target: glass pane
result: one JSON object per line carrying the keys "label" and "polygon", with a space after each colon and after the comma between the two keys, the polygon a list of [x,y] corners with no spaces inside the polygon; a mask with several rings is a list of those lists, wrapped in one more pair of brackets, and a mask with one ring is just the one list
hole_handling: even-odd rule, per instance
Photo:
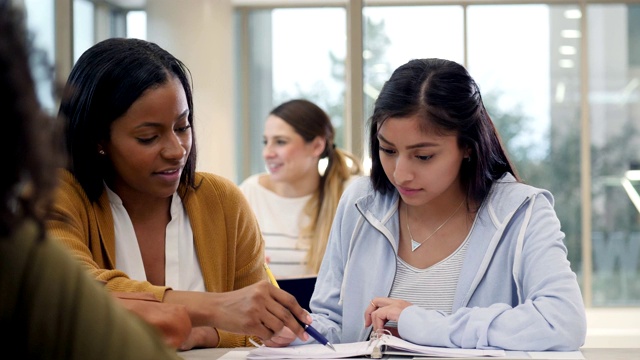
{"label": "glass pane", "polygon": [[593,306],[640,305],[640,261],[640,181],[626,171],[640,169],[640,5],[609,4],[588,6],[590,80],[589,85],[592,155],[592,188]]}
{"label": "glass pane", "polygon": [[346,16],[344,8],[313,8],[311,9],[277,9],[272,12],[273,35],[273,105],[295,98],[305,98],[316,103],[330,115],[337,134],[336,141],[338,145],[343,144],[343,132],[345,85],[344,73],[346,50]]}
{"label": "glass pane", "polygon": [[35,62],[32,66],[38,97],[43,107],[52,113],[56,112],[55,105],[53,87],[54,76],[52,71],[55,59],[55,47],[54,0],[48,0],[44,1],[38,0],[26,0],[24,3],[25,7],[27,27],[29,32],[32,36],[34,49],[35,53],[33,59]]}
{"label": "glass pane", "polygon": [[373,105],[382,86],[396,68],[415,58],[426,58],[435,57],[449,59],[462,64],[464,60],[463,11],[462,6],[417,6],[375,7],[369,6],[363,8],[363,31],[364,113],[367,119],[371,116]]}
{"label": "glass pane", "polygon": [[147,38],[147,28],[146,30],[147,22],[147,17],[146,11],[129,11],[126,15],[126,37],[131,38],[136,38],[144,40],[148,39]]}
{"label": "glass pane", "polygon": [[551,190],[555,199],[555,207],[566,235],[565,243],[568,248],[572,269],[580,276],[581,272],[580,128],[580,83],[579,79],[580,39],[580,13],[577,7],[568,5],[551,6],[547,5],[503,5],[499,6],[469,6],[468,11],[468,53],[469,70],[480,86],[486,106],[500,133],[510,155],[523,180],[531,185]]}
{"label": "glass pane", "polygon": [[94,6],[92,2],[85,0],[74,0],[73,7],[73,44],[74,64],[80,56],[90,47],[94,44],[95,33],[94,22]]}
{"label": "glass pane", "polygon": [[[248,54],[240,54],[237,64],[248,62],[248,74],[243,74],[238,81],[249,84],[246,91],[242,96],[248,96],[248,103],[249,128],[241,130],[239,136],[249,139],[248,149],[242,149],[243,156],[250,156],[249,174],[265,171],[261,154],[262,146],[262,133],[268,112],[274,107],[282,102],[295,98],[305,98],[315,103],[328,113],[336,130],[336,144],[341,147],[344,142],[343,128],[345,101],[346,14],[344,8],[287,8],[283,9],[249,11],[248,16]],[[247,174],[242,169],[239,178],[243,179]]]}

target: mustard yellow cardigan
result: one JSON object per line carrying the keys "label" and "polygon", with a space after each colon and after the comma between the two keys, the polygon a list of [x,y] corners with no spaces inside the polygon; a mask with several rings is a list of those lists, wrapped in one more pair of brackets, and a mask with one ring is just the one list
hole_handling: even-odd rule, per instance
{"label": "mustard yellow cardigan", "polygon": [[[263,268],[264,258],[264,244],[256,219],[247,202],[235,184],[225,178],[207,173],[197,173],[195,180],[198,189],[189,189],[182,200],[191,224],[197,256],[207,292],[225,292],[242,288],[266,278],[266,274]],[[87,268],[96,279],[106,282],[107,288],[112,291],[139,292],[151,292],[161,301],[168,287],[153,285],[149,282],[132,280],[116,266],[114,222],[107,193],[103,193],[97,202],[91,203],[74,175],[63,169],[60,173],[60,185],[55,194],[54,209],[46,224],[50,235],[64,243]],[[251,346],[246,336],[218,330],[220,337],[219,347]]]}

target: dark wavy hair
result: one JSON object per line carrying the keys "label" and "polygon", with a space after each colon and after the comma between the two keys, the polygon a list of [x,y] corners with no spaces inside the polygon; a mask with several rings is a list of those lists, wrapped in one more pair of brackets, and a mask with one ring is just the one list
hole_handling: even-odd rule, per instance
{"label": "dark wavy hair", "polygon": [[374,189],[383,194],[393,190],[393,186],[382,168],[379,152],[378,128],[389,118],[419,116],[422,120],[421,128],[425,131],[434,131],[440,134],[457,134],[458,147],[471,149],[470,158],[461,164],[460,175],[462,186],[467,190],[467,198],[481,204],[486,197],[494,181],[507,172],[512,174],[520,181],[519,177],[506,152],[495,127],[483,103],[479,87],[464,67],[453,61],[431,58],[429,59],[414,59],[396,69],[390,78],[384,85],[375,103],[373,114],[369,121],[370,125],[369,132],[370,153],[372,158],[371,181]]}
{"label": "dark wavy hair", "polygon": [[[0,235],[5,236],[11,234],[26,219],[35,220],[40,230],[40,238],[44,238],[44,218],[52,202],[52,192],[56,184],[55,169],[62,165],[61,147],[54,144],[56,125],[52,116],[48,115],[42,107],[37,97],[30,64],[37,59],[35,50],[31,46],[26,29],[24,15],[20,10],[13,8],[10,1],[0,1],[0,107],[2,111],[2,138],[0,142],[0,152],[3,158],[0,180]],[[44,66],[46,71],[49,67],[46,63],[34,62],[34,66]]]}
{"label": "dark wavy hair", "polygon": [[[154,43],[137,39],[111,38],[96,44],[83,53],[71,71],[64,90],[64,95],[60,106],[59,115],[66,120],[65,135],[67,152],[70,156],[69,168],[81,185],[91,201],[97,201],[103,191],[103,181],[112,178],[114,170],[109,162],[98,154],[98,144],[110,139],[111,125],[114,121],[124,115],[135,101],[139,99],[146,90],[168,83],[173,76],[179,79],[185,92],[189,108],[188,123],[193,126],[194,116],[190,72],[182,62]],[[180,180],[181,184],[195,188],[196,145],[195,134],[193,134],[192,147]]]}

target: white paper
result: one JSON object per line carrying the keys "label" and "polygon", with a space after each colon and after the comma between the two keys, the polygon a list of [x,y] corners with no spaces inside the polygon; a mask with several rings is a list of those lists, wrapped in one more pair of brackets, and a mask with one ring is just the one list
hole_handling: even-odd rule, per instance
{"label": "white paper", "polygon": [[252,350],[247,357],[248,360],[302,359],[335,359],[368,355],[372,353],[374,346],[383,346],[383,353],[387,355],[391,354],[396,355],[400,354],[405,355],[448,357],[458,358],[463,357],[504,357],[506,353],[502,350],[487,350],[467,349],[447,348],[423,346],[414,344],[394,336],[384,336],[378,341],[374,340],[361,342],[337,344],[332,344],[336,348],[336,352],[320,344],[313,344],[293,346],[281,348],[274,348],[262,346]]}
{"label": "white paper", "polygon": [[247,360],[252,360],[256,359],[264,360],[287,359],[334,359],[359,356],[370,354],[374,345],[369,346],[369,342],[355,342],[357,343],[333,344],[335,351],[321,344],[312,344],[284,347],[280,348],[261,346],[250,351]]}
{"label": "white paper", "polygon": [[406,355],[410,354],[435,356],[442,357],[505,357],[505,350],[492,350],[470,349],[449,348],[424,346],[415,344],[404,340],[394,336],[384,336],[381,340],[387,347],[384,353],[387,354]]}
{"label": "white paper", "polygon": [[237,350],[231,350],[222,356],[217,359],[222,360],[246,360],[249,353],[249,351]]}

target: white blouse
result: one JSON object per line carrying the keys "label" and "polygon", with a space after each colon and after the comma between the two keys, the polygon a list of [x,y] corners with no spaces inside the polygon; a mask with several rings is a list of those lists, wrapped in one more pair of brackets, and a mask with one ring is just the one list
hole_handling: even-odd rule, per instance
{"label": "white blouse", "polygon": [[[205,291],[204,281],[196,253],[189,219],[185,211],[180,198],[177,193],[173,193],[170,212],[171,219],[166,228],[165,251],[165,285],[175,290]],[[147,280],[140,250],[134,228],[127,211],[118,195],[113,192],[105,185],[111,208],[114,221],[116,257],[116,267],[127,274],[132,279],[142,281]]]}

